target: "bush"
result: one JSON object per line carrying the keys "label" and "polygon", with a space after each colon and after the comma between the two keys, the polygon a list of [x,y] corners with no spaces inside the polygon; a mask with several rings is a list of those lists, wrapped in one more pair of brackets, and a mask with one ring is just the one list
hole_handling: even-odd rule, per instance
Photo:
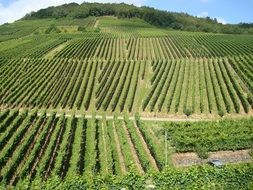
{"label": "bush", "polygon": [[187,117],[191,115],[192,114],[192,110],[188,108],[184,110],[184,112]]}
{"label": "bush", "polygon": [[53,24],[51,25],[46,29],[45,34],[49,34],[53,32],[57,33],[61,33],[61,31],[58,27]]}
{"label": "bush", "polygon": [[225,114],[226,113],[222,110],[219,110],[218,112],[219,116],[223,117]]}
{"label": "bush", "polygon": [[252,158],[253,156],[253,150],[252,148],[249,152],[249,154]]}
{"label": "bush", "polygon": [[102,30],[100,28],[97,28],[93,31],[98,33]]}
{"label": "bush", "polygon": [[252,95],[248,95],[247,100],[248,98],[248,101],[252,108],[253,108],[253,96]]}
{"label": "bush", "polygon": [[196,148],[196,150],[195,150],[198,155],[201,159],[207,159],[209,157],[206,147],[199,145],[197,145]]}
{"label": "bush", "polygon": [[85,32],[87,31],[85,27],[81,26],[79,26],[78,29],[78,31]]}

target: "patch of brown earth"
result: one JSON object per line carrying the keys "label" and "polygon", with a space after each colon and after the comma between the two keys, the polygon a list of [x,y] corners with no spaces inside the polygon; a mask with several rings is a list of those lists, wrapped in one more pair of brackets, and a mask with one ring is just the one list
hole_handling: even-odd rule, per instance
{"label": "patch of brown earth", "polygon": [[199,158],[197,154],[192,152],[190,153],[176,153],[172,155],[171,159],[175,167],[186,167],[194,165],[199,165],[204,164],[210,161],[215,159],[219,159],[223,164],[234,163],[247,163],[252,162],[252,158],[249,153],[250,150],[239,150],[237,151],[226,151],[210,152],[209,154],[209,158],[207,159],[203,159]]}

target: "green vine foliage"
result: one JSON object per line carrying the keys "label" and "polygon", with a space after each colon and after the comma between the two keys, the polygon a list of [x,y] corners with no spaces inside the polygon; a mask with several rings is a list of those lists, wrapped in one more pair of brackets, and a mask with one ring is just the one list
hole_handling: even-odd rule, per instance
{"label": "green vine foliage", "polygon": [[[222,168],[215,168],[207,165],[187,168],[181,168],[177,169],[173,168],[168,168],[160,172],[153,172],[142,175],[134,173],[129,173],[123,177],[109,176],[71,176],[62,180],[57,176],[53,176],[46,181],[41,181],[41,179],[35,179],[34,181],[24,180],[18,183],[16,187],[18,189],[42,189],[46,190],[57,189],[61,190],[90,189],[124,189],[148,189],[151,185],[155,187],[154,189],[218,189],[252,189],[253,185],[252,181],[253,175],[253,163],[248,164],[232,165],[225,166]],[[3,183],[1,188],[6,188]]]}

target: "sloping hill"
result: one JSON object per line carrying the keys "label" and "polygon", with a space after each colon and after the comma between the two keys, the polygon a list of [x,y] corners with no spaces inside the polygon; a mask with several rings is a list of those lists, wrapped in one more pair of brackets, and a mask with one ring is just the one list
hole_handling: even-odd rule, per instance
{"label": "sloping hill", "polygon": [[[0,49],[1,61],[1,106],[5,108],[20,107],[37,107],[41,109],[56,109],[83,111],[90,113],[95,111],[102,112],[120,112],[127,111],[131,113],[139,112],[146,114],[165,116],[169,114],[190,115],[208,114],[213,116],[229,114],[251,114],[253,105],[252,64],[253,41],[251,35],[234,35],[195,33],[172,31],[155,27],[140,19],[120,19],[110,16],[103,17],[89,17],[85,19],[39,19],[36,25],[34,20],[19,21],[9,26],[9,30],[16,29],[17,33],[7,35],[12,40],[3,39]],[[26,28],[28,33],[22,33]]]}
{"label": "sloping hill", "polygon": [[124,3],[119,4],[115,4],[87,3],[85,2],[79,5],[75,3],[67,4],[55,7],[51,7],[27,14],[24,19],[58,18],[86,18],[89,16],[114,16],[120,18],[137,18],[142,19],[151,24],[158,27],[166,28],[170,28],[178,30],[207,32],[220,33],[242,34],[240,33],[253,33],[252,24],[244,23],[236,25],[223,25],[217,22],[216,18],[212,19],[209,17],[204,18],[200,18],[194,17],[184,13],[178,13],[163,11],[148,7],[137,7],[133,5],[124,4]]}
{"label": "sloping hill", "polygon": [[[246,35],[177,31],[154,23],[140,17],[120,18],[112,13],[104,15],[86,15],[82,18],[74,18],[68,14],[75,13],[79,5],[73,4],[38,11],[17,22],[0,26],[0,187],[10,189],[12,185],[19,189],[29,188],[34,189],[144,189],[153,185],[160,189],[194,189],[198,188],[243,189],[252,186],[252,163],[246,164],[228,165],[218,169],[207,165],[178,169],[173,167],[172,155],[176,153],[195,152],[204,160],[208,157],[209,152],[243,150],[249,162],[252,145],[253,83],[253,39],[251,35]],[[136,8],[121,3],[120,7],[139,10],[151,10],[147,8]],[[83,13],[83,7],[96,8],[95,4],[84,4],[79,13]],[[61,10],[69,10],[71,5],[73,9],[61,17]],[[60,11],[55,19],[55,10]],[[219,25],[210,20],[212,26]],[[101,4],[96,7],[100,13]],[[231,120],[240,116],[241,120]],[[179,123],[170,121],[187,121]],[[207,162],[199,159],[201,164]],[[107,4],[108,9],[113,5]]]}

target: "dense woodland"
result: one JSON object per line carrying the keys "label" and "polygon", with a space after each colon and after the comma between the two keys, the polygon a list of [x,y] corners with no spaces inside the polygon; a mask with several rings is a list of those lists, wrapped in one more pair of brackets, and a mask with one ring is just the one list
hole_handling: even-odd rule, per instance
{"label": "dense woodland", "polygon": [[179,30],[189,31],[210,32],[216,33],[239,34],[253,34],[252,24],[243,23],[236,25],[225,25],[218,23],[216,18],[213,19],[209,17],[204,18],[200,18],[194,17],[184,13],[176,13],[165,11],[163,11],[148,7],[137,7],[133,5],[123,4],[125,3],[117,4],[86,3],[86,2],[80,5],[76,3],[65,4],[60,6],[55,7],[51,7],[27,14],[23,19],[29,19],[52,18],[63,18],[67,17],[74,18],[85,18],[89,16],[115,16],[121,18],[140,18],[153,25],[164,28],[169,28]]}

